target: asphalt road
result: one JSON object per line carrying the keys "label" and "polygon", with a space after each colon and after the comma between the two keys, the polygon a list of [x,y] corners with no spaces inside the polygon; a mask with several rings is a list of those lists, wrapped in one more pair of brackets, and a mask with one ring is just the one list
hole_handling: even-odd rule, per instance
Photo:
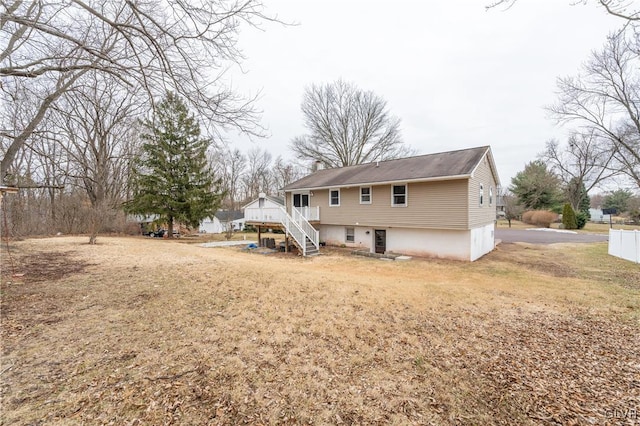
{"label": "asphalt road", "polygon": [[571,243],[587,243],[608,241],[608,235],[598,234],[572,233],[572,231],[532,229],[527,230],[519,229],[498,228],[495,232],[495,238],[500,240],[504,243],[522,242],[536,244]]}

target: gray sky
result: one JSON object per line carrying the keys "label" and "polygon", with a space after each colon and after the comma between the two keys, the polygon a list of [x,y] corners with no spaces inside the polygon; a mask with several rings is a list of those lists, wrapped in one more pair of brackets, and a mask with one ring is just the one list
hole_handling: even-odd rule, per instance
{"label": "gray sky", "polygon": [[253,141],[241,135],[229,134],[229,141],[244,152],[257,145],[276,155],[293,158],[288,146],[292,138],[305,133],[300,105],[305,88],[313,83],[327,83],[341,78],[385,98],[392,114],[400,118],[403,140],[423,154],[491,144],[503,186],[509,186],[512,177],[543,150],[545,142],[552,138],[565,139],[566,130],[555,125],[548,117],[544,106],[555,102],[556,77],[575,74],[592,50],[601,48],[608,32],[621,26],[622,22],[593,5],[570,5],[571,0],[521,0],[509,10],[484,10],[488,0],[410,1],[348,0],[265,0],[268,14],[299,25],[286,27],[276,24],[265,24],[262,31],[247,28],[240,33],[240,47],[246,57],[241,68],[230,69],[228,76],[240,94],[262,94],[256,106],[263,111],[262,124],[269,130],[269,138]]}

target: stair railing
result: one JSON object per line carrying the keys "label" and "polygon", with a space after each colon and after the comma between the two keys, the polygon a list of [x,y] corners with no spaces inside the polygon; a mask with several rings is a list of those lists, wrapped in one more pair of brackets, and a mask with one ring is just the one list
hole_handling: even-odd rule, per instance
{"label": "stair railing", "polygon": [[312,243],[316,249],[319,249],[319,231],[314,228],[300,211],[296,207],[292,207],[292,217],[295,222],[299,224],[299,225],[303,231]]}
{"label": "stair railing", "polygon": [[291,235],[301,248],[303,252],[303,256],[306,256],[306,236],[305,232],[301,226],[287,213],[285,209],[281,207],[282,214],[281,217],[281,222],[285,227],[286,232]]}

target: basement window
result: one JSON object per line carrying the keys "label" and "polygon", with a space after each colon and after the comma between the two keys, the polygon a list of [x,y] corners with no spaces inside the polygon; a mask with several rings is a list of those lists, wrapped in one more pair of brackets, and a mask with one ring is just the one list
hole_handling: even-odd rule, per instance
{"label": "basement window", "polygon": [[355,235],[354,228],[352,227],[347,227],[346,230],[346,236],[345,240],[347,243],[351,243],[355,242]]}

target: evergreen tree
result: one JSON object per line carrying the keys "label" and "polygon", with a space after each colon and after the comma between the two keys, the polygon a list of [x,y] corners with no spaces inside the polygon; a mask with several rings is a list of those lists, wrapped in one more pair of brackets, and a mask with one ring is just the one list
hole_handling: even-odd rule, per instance
{"label": "evergreen tree", "polygon": [[577,229],[576,215],[574,210],[570,203],[565,203],[563,210],[563,216],[562,221],[565,229]]}
{"label": "evergreen tree", "polygon": [[589,211],[590,207],[590,198],[587,192],[586,188],[584,184],[582,184],[581,188],[581,192],[580,201],[576,209],[580,212],[586,213],[590,217]]}
{"label": "evergreen tree", "polygon": [[527,164],[524,170],[518,173],[512,180],[510,191],[517,196],[521,204],[526,208],[532,210],[543,210],[547,209],[559,211],[561,196],[559,179],[550,171],[542,161],[537,160]]}
{"label": "evergreen tree", "polygon": [[200,127],[194,116],[190,115],[186,104],[173,93],[168,93],[166,97],[156,108],[153,120],[146,120],[142,123],[144,128],[142,154],[136,161],[133,169],[132,184],[133,195],[131,200],[124,205],[128,212],[138,214],[154,214],[159,216],[159,222],[167,222],[169,239],[173,236],[174,221],[196,228],[204,218],[213,216],[219,207],[224,194],[221,188],[221,181],[216,179],[207,162],[206,153],[209,142],[200,137]]}
{"label": "evergreen tree", "polygon": [[625,212],[628,210],[629,203],[634,194],[630,191],[625,189],[620,189],[613,191],[606,195],[603,201],[602,208],[613,208],[617,210],[618,214]]}

